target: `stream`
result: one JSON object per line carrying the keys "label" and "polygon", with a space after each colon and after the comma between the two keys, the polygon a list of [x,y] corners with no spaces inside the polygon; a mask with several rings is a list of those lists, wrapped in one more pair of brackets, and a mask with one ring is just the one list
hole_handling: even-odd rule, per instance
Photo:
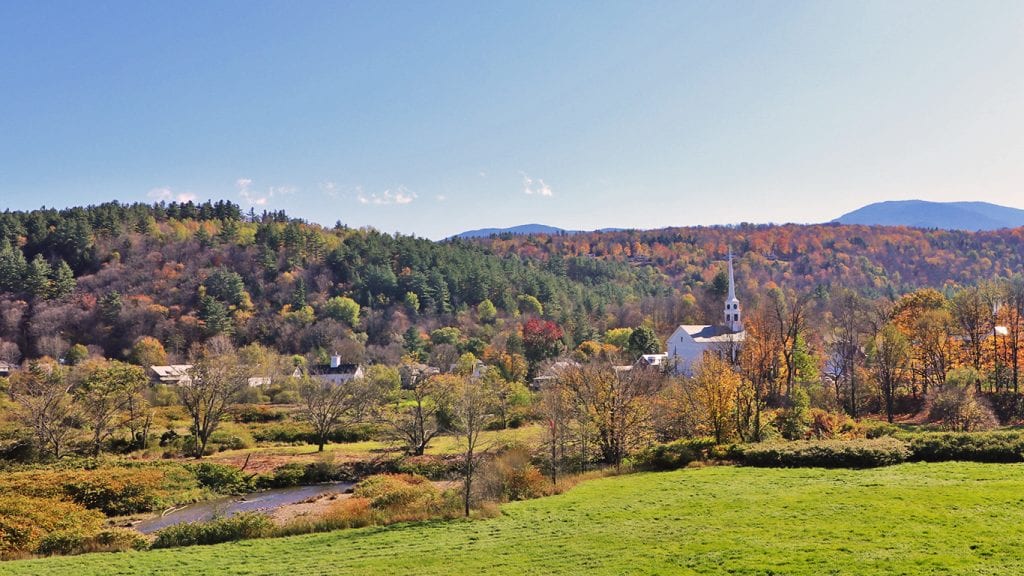
{"label": "stream", "polygon": [[134,526],[137,531],[148,534],[178,523],[207,521],[217,517],[225,517],[244,512],[272,512],[282,506],[299,503],[318,496],[336,493],[344,493],[355,485],[349,481],[323,484],[291,487],[251,493],[239,496],[233,496],[186,505],[156,517],[142,521]]}

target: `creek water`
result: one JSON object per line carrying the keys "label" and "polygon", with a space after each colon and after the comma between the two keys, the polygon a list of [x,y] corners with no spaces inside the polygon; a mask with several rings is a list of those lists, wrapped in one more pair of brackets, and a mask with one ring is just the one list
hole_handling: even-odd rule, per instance
{"label": "creek water", "polygon": [[246,494],[190,504],[136,524],[134,528],[140,532],[148,534],[179,523],[207,521],[217,517],[227,517],[244,512],[272,512],[282,506],[298,503],[319,496],[337,493],[344,493],[355,484],[347,482],[332,483],[284,488]]}

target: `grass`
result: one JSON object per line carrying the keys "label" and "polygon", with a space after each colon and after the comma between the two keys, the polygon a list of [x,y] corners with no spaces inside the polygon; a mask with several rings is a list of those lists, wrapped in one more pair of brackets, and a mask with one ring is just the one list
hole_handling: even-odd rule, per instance
{"label": "grass", "polygon": [[505,505],[501,517],[486,520],[421,523],[182,549],[55,558],[0,564],[0,575],[172,575],[467,574],[811,574],[1021,574],[1024,564],[1018,545],[1024,535],[1024,464],[918,463],[866,470],[774,469],[714,467],[613,477],[587,482],[560,496]]}

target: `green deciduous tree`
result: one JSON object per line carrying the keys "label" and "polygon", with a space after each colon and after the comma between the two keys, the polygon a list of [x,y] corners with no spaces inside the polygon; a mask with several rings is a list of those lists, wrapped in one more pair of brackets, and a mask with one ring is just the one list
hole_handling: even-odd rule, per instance
{"label": "green deciduous tree", "polygon": [[117,361],[96,360],[85,363],[79,371],[79,381],[74,389],[74,396],[85,421],[91,429],[93,455],[99,456],[104,441],[113,434],[118,427],[128,425],[128,419],[140,416],[139,412],[131,413],[128,409],[130,403],[138,398],[148,381],[142,367]]}

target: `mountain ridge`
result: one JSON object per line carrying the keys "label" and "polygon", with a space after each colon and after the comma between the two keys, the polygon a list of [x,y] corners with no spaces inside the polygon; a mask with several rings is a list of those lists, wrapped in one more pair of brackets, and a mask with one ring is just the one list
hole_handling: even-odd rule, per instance
{"label": "mountain ridge", "polygon": [[842,224],[851,224],[913,227],[971,231],[987,231],[1024,226],[1024,210],[980,201],[938,202],[919,200],[894,200],[872,203],[842,215],[831,222]]}

